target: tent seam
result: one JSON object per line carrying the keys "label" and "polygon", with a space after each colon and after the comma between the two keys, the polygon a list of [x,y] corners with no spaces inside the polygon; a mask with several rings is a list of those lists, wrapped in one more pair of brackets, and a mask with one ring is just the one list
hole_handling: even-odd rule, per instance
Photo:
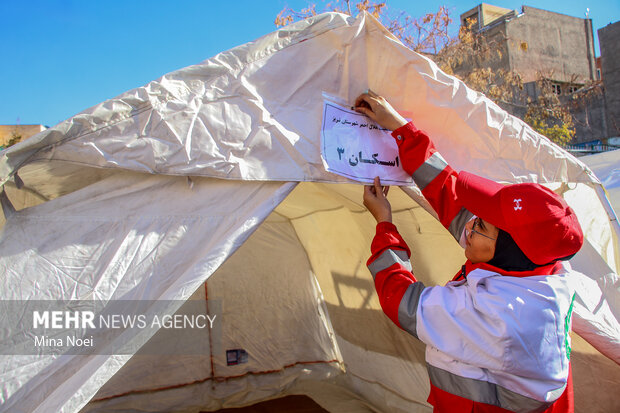
{"label": "tent seam", "polygon": [[[210,360],[211,372],[210,379],[213,379],[215,376],[215,369],[213,357],[212,330],[211,328],[208,329],[209,337],[209,344]],[[206,309],[207,317],[210,315],[209,310],[208,288],[207,285],[208,280],[204,281]]]}
{"label": "tent seam", "polygon": [[134,394],[150,393],[155,392],[175,389],[202,383],[213,380],[217,382],[223,382],[234,379],[242,378],[251,375],[261,375],[282,372],[286,369],[300,365],[317,364],[324,364],[341,363],[336,359],[325,361],[326,360],[307,361],[301,361],[286,365],[279,369],[260,371],[249,371],[239,375],[219,377],[215,376],[196,380],[190,382],[156,388],[136,390],[118,394],[95,399],[92,399],[91,402],[98,402],[131,395]]}

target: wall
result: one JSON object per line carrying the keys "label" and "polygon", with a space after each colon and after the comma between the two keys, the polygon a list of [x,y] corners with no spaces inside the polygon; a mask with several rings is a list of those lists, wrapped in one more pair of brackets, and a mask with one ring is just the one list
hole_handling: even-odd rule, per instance
{"label": "wall", "polygon": [[46,127],[42,125],[0,125],[0,146],[6,146],[13,137],[17,135],[21,136],[21,141],[40,132],[46,129]]}
{"label": "wall", "polygon": [[607,121],[608,137],[620,136],[620,21],[609,25],[598,30],[601,55],[601,60],[602,78],[604,83],[606,104],[607,108],[606,115]]}
{"label": "wall", "polygon": [[535,81],[540,73],[546,74],[548,78],[562,82],[569,82],[574,81],[582,84],[589,80],[594,80],[596,75],[591,23],[591,19],[583,19],[543,10],[523,5],[523,14],[506,22],[506,33],[508,40],[509,56],[511,69],[520,73],[523,77],[524,82]]}

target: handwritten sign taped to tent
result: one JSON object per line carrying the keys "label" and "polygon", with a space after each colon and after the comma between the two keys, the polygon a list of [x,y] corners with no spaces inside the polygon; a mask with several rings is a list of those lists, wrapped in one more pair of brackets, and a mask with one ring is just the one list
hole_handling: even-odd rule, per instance
{"label": "handwritten sign taped to tent", "polygon": [[325,101],[323,115],[321,153],[326,170],[361,182],[369,183],[373,181],[375,176],[380,176],[382,184],[401,185],[408,185],[412,183],[412,179],[402,168],[397,145],[389,130],[382,128],[364,115],[331,102]]}

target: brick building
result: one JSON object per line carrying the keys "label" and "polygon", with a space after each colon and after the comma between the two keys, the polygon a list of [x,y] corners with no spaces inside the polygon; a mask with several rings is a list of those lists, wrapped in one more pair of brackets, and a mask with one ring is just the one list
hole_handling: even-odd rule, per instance
{"label": "brick building", "polygon": [[601,77],[603,81],[605,92],[606,122],[608,133],[608,137],[620,137],[620,21],[609,25],[598,30],[598,34],[601,54]]}
{"label": "brick building", "polygon": [[[527,96],[535,100],[541,94],[536,80],[543,79],[551,83],[554,92],[559,95],[561,100],[571,100],[574,94],[585,86],[590,87],[599,77],[595,52],[592,20],[588,18],[579,18],[527,6],[523,6],[521,12],[486,4],[481,4],[460,15],[462,25],[472,24],[473,29],[484,33],[487,39],[499,44],[500,55],[485,62],[491,68],[517,72],[521,76]],[[598,88],[602,93],[591,95],[586,104],[574,109],[576,135],[573,144],[609,138],[619,134],[608,128],[609,118],[614,115],[606,109],[606,100],[602,92],[605,88]],[[615,43],[609,41],[609,48],[615,47],[615,60],[611,64],[618,74],[618,28],[611,28],[609,37],[616,39]],[[512,105],[506,105],[505,109],[522,118],[525,114],[525,107],[516,103]],[[611,104],[620,104],[607,100]]]}
{"label": "brick building", "polygon": [[480,5],[462,14],[461,19],[462,24],[469,19],[476,21],[478,30],[483,30],[489,35],[498,39],[505,39],[505,58],[500,61],[504,68],[518,72],[526,83],[537,80],[539,74],[544,74],[564,88],[574,84],[581,85],[596,78],[595,53],[591,19],[584,19],[526,6],[522,6],[522,12],[484,4]]}

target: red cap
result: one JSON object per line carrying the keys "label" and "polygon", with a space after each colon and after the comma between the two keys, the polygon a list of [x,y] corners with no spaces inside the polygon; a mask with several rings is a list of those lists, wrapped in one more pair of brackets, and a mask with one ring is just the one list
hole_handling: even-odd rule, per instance
{"label": "red cap", "polygon": [[583,233],[575,213],[560,196],[544,186],[532,183],[504,185],[467,172],[461,172],[458,177],[456,188],[456,194],[461,204],[468,210],[488,222],[510,234],[523,253],[535,264],[543,265],[574,254],[579,251],[583,243]]}

